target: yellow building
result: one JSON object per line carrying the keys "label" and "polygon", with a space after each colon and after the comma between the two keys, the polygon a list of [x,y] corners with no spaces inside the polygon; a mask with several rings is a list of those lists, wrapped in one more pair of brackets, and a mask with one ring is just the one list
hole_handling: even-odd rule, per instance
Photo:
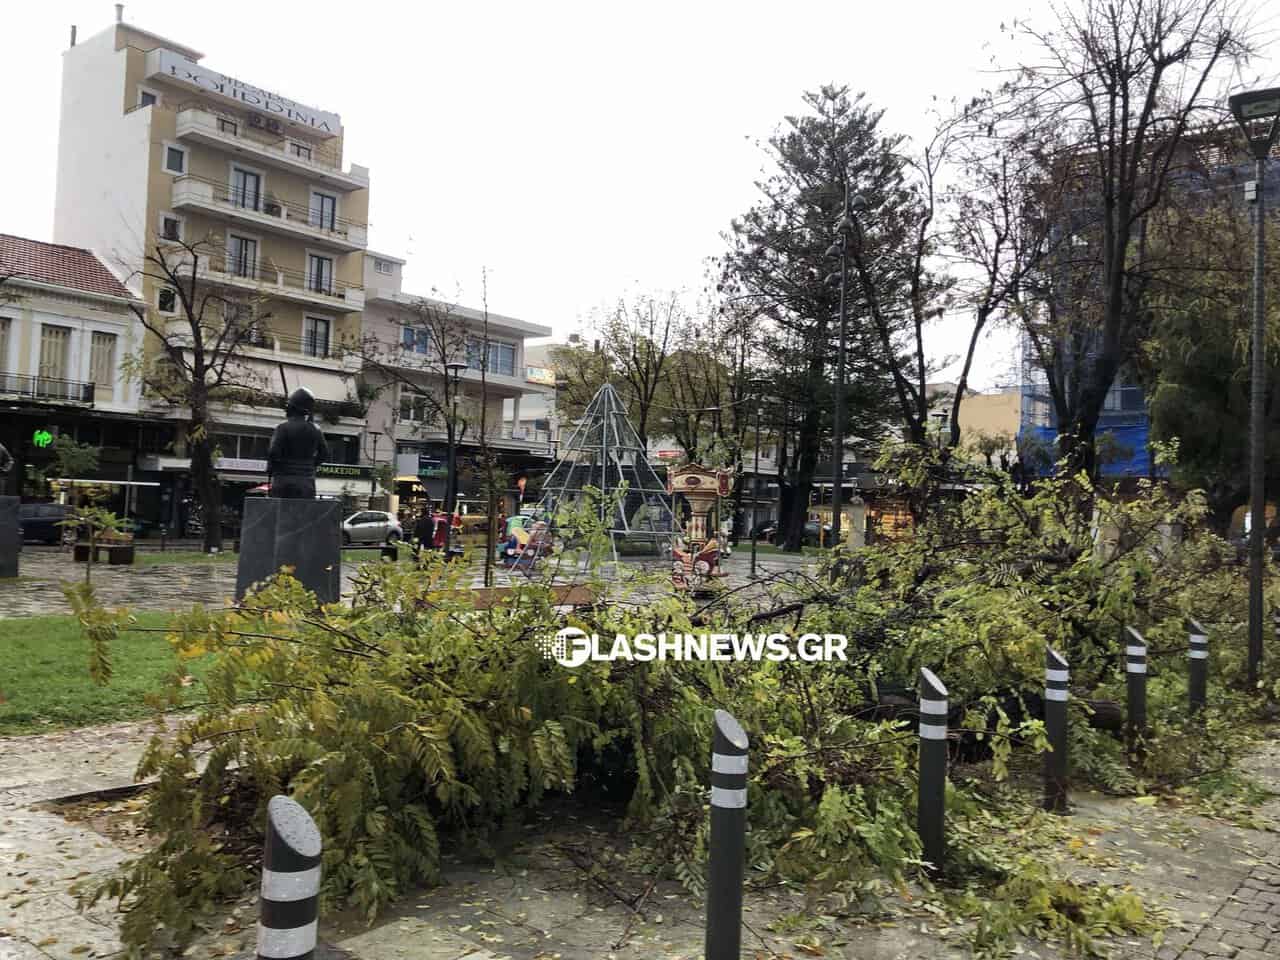
{"label": "yellow building", "polygon": [[[146,306],[151,321],[178,332],[187,327],[173,287],[156,277],[156,251],[181,254],[183,244],[199,248],[199,275],[206,287],[250,307],[257,319],[251,345],[243,349],[243,377],[263,392],[282,394],[307,385],[319,399],[335,462],[358,463],[363,418],[354,404],[357,361],[338,356],[337,345],[360,339],[370,173],[360,166],[343,167],[343,129],[339,115],[223,74],[206,65],[200,52],[119,20],[112,27],[64,51],[54,239],[92,250]],[[220,474],[230,481],[255,482],[265,469],[265,440],[283,412],[276,404],[235,406],[219,413]],[[179,447],[148,467],[181,474],[188,465]],[[155,416],[180,423],[186,413],[153,402]]]}

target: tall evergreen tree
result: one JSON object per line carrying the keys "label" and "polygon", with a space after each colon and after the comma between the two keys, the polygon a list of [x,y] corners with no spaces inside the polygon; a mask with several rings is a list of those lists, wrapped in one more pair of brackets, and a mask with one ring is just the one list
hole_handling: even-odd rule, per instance
{"label": "tall evergreen tree", "polygon": [[[794,438],[780,440],[780,527],[787,550],[799,550],[818,467],[830,449],[840,305],[839,260],[829,252],[838,240],[846,190],[883,214],[876,222],[895,223],[901,219],[887,214],[908,203],[896,138],[880,134],[881,113],[843,87],[827,86],[804,95],[805,113],[787,117],[766,148],[774,170],[757,184],[763,198],[732,225],[730,248],[722,263],[721,291],[728,301],[756,316],[770,331],[763,339],[777,398],[795,426]],[[852,269],[846,282],[846,382],[844,418],[847,441],[876,440],[896,414],[894,386]],[[893,257],[866,266],[872,272],[896,269]],[[875,288],[896,291],[900,285],[882,275]],[[882,316],[893,319],[900,313],[887,304]]]}

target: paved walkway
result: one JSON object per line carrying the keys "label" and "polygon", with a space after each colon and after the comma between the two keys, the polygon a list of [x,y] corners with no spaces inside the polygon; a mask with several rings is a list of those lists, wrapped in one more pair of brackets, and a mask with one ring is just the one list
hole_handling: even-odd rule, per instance
{"label": "paved walkway", "polygon": [[[692,960],[702,954],[702,907],[674,885],[658,885],[633,910],[616,895],[639,896],[644,888],[619,868],[589,875],[583,854],[608,850],[614,840],[610,824],[586,822],[572,812],[551,813],[503,854],[497,866],[454,859],[446,865],[444,885],[409,898],[371,929],[352,917],[326,917],[321,936],[358,960],[602,960]],[[119,724],[0,741],[0,960],[68,960],[122,956],[110,904],[77,913],[70,886],[111,870],[129,855],[127,845],[59,814],[50,800],[127,785],[153,725]],[[1135,803],[1087,794],[1076,796],[1076,814],[1066,821],[1083,849],[1063,867],[1103,883],[1132,884],[1142,895],[1175,911],[1183,926],[1171,930],[1159,950],[1144,941],[1121,941],[1113,955],[1134,960],[1273,960],[1280,955],[1280,836]],[[813,915],[799,891],[771,891],[748,895],[743,957],[812,956],[866,960],[918,960],[969,956],[954,927],[910,902],[890,902],[887,913],[863,924]],[[230,956],[253,948],[254,902],[248,896],[194,949],[193,956]],[[1259,779],[1280,790],[1280,739],[1265,744],[1248,764]],[[1063,956],[1055,949],[1027,943],[1025,955],[1050,960]],[[1280,817],[1280,801],[1272,799],[1260,814]]]}
{"label": "paved walkway", "polygon": [[[126,606],[134,610],[166,611],[197,604],[219,608],[234,595],[236,568],[234,561],[144,566],[122,566],[96,565],[91,578],[101,602],[107,607]],[[72,612],[62,592],[62,581],[82,578],[84,565],[72,563],[70,553],[28,545],[23,552],[18,580],[0,580],[0,619]],[[772,555],[758,559],[757,576],[763,580],[801,571],[813,561],[808,557],[796,555]],[[749,579],[749,550],[738,550],[724,565],[729,574],[725,582],[730,589],[743,586]],[[468,578],[472,588],[483,587],[483,560],[472,556],[468,563]],[[524,575],[496,566],[494,585],[502,587],[525,581]],[[628,573],[641,570],[658,575],[666,574],[665,564],[624,562],[623,569]],[[348,595],[359,564],[343,563],[343,592]],[[556,578],[559,583],[577,579],[576,572],[566,566]]]}

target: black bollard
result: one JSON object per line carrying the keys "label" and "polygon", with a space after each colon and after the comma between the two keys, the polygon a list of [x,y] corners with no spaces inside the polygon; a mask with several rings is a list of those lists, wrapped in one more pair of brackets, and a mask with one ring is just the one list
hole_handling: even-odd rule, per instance
{"label": "black bollard", "polygon": [[1129,750],[1134,751],[1141,751],[1141,740],[1147,726],[1147,698],[1146,694],[1147,666],[1147,649],[1144,638],[1134,628],[1126,626],[1126,662],[1127,704],[1128,714],[1127,735]]}
{"label": "black bollard", "polygon": [[748,737],[736,719],[725,711],[716,709],[711,784],[710,838],[705,946],[705,960],[740,960],[747,794]]}
{"label": "black bollard", "polygon": [[1069,671],[1067,661],[1053,649],[1046,648],[1044,708],[1046,734],[1051,750],[1045,754],[1044,769],[1044,810],[1057,813],[1066,813],[1068,809],[1068,695]]}
{"label": "black bollard", "polygon": [[1191,715],[1195,715],[1204,709],[1207,699],[1208,643],[1207,630],[1196,620],[1190,618],[1187,622],[1189,638],[1188,656],[1189,660],[1189,708]]}
{"label": "black bollard", "polygon": [[311,960],[317,941],[317,907],[321,873],[321,837],[315,822],[302,806],[288,797],[277,795],[269,803],[261,893],[261,913],[258,933],[257,956],[260,960]]}
{"label": "black bollard", "polygon": [[919,766],[917,827],[922,847],[923,858],[931,865],[931,873],[940,874],[944,866],[945,848],[945,793],[947,754],[947,741],[948,693],[941,681],[927,668],[920,669]]}

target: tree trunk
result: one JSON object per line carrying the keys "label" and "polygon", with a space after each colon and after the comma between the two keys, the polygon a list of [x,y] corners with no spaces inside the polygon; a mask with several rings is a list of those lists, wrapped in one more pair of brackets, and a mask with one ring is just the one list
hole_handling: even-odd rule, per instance
{"label": "tree trunk", "polygon": [[808,517],[808,507],[818,460],[819,438],[819,411],[815,403],[811,402],[802,422],[797,446],[799,453],[797,475],[784,524],[780,523],[780,530],[785,531],[784,549],[788,552],[798,552],[802,550],[804,530]]}
{"label": "tree trunk", "polygon": [[[209,432],[207,421],[202,417],[192,421],[188,441],[191,452],[191,468],[193,488],[202,511],[204,522],[204,552],[221,551],[223,545],[221,508],[222,504],[222,491],[220,482],[214,470],[212,456],[212,437]],[[197,413],[193,406],[193,414]]]}

